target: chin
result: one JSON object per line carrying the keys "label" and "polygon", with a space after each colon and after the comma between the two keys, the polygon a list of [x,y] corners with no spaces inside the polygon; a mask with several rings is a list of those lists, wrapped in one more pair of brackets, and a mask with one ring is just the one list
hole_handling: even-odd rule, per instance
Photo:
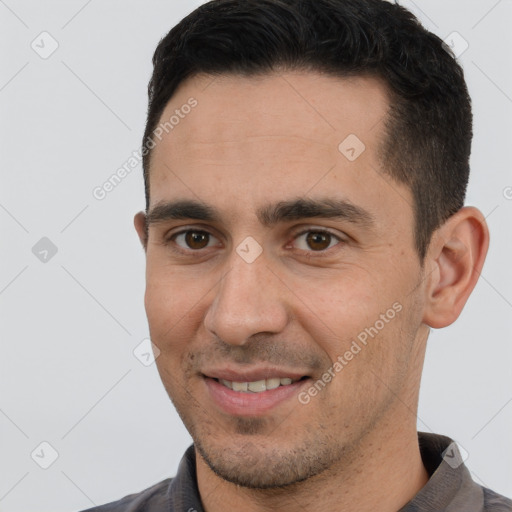
{"label": "chin", "polygon": [[[200,440],[195,441],[195,447],[210,469],[218,476],[227,481],[240,486],[253,489],[274,489],[288,487],[320,474],[329,468],[335,461],[333,450],[323,445],[323,451],[317,443],[306,443],[302,446],[285,447],[280,442],[278,446],[267,445],[265,437],[250,434],[243,437],[239,435],[226,437],[225,442],[220,444],[211,440],[204,442]],[[248,428],[248,424],[244,421],[244,428]]]}

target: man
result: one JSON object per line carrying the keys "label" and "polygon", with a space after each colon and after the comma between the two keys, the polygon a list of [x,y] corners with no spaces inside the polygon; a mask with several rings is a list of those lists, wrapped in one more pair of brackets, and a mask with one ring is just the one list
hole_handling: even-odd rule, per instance
{"label": "man", "polygon": [[147,211],[136,215],[134,223],[147,255],[146,307],[152,341],[159,352],[156,362],[163,384],[194,441],[181,463],[176,477],[94,511],[356,511],[511,511],[512,501],[473,482],[454,442],[443,436],[416,432],[416,419],[421,373],[429,329],[448,326],[457,319],[476,283],[487,253],[489,234],[483,215],[475,208],[463,206],[468,176],[472,126],[470,101],[460,66],[438,38],[424,29],[407,10],[382,0],[215,0],[198,8],[169,32],[156,49],[143,148]]}

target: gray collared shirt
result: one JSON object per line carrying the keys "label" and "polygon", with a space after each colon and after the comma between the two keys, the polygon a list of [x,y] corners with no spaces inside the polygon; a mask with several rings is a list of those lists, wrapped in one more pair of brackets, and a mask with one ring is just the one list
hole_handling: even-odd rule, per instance
{"label": "gray collared shirt", "polygon": [[[512,512],[512,500],[498,494],[474,482],[455,443],[448,437],[426,433],[418,433],[419,443],[423,463],[431,478],[427,483],[410,502],[401,508],[399,512]],[[204,512],[199,493],[196,477],[194,447],[190,445],[181,461],[176,476],[162,481],[139,493],[127,496],[118,501],[90,509],[82,512]]]}

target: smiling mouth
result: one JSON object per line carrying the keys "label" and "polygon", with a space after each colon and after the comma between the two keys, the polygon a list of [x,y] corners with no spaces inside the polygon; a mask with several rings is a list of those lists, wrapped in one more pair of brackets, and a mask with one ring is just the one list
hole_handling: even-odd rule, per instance
{"label": "smiling mouth", "polygon": [[297,382],[309,378],[305,376],[297,379],[293,379],[286,377],[281,378],[277,377],[248,382],[242,382],[230,381],[223,379],[219,379],[215,378],[213,379],[227,388],[237,392],[246,393],[258,393],[284,386],[288,386]]}

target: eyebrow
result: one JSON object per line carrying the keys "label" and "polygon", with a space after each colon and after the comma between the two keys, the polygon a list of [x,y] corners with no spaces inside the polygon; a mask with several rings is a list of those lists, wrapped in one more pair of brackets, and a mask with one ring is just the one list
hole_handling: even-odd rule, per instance
{"label": "eyebrow", "polygon": [[[256,211],[259,222],[268,227],[284,222],[293,221],[317,217],[342,220],[370,229],[375,223],[375,218],[371,213],[347,200],[329,198],[309,199],[299,198],[266,205]],[[220,222],[222,215],[213,207],[195,200],[178,200],[158,203],[147,213],[147,225],[153,224],[170,220],[185,220],[190,219],[209,222]]]}

